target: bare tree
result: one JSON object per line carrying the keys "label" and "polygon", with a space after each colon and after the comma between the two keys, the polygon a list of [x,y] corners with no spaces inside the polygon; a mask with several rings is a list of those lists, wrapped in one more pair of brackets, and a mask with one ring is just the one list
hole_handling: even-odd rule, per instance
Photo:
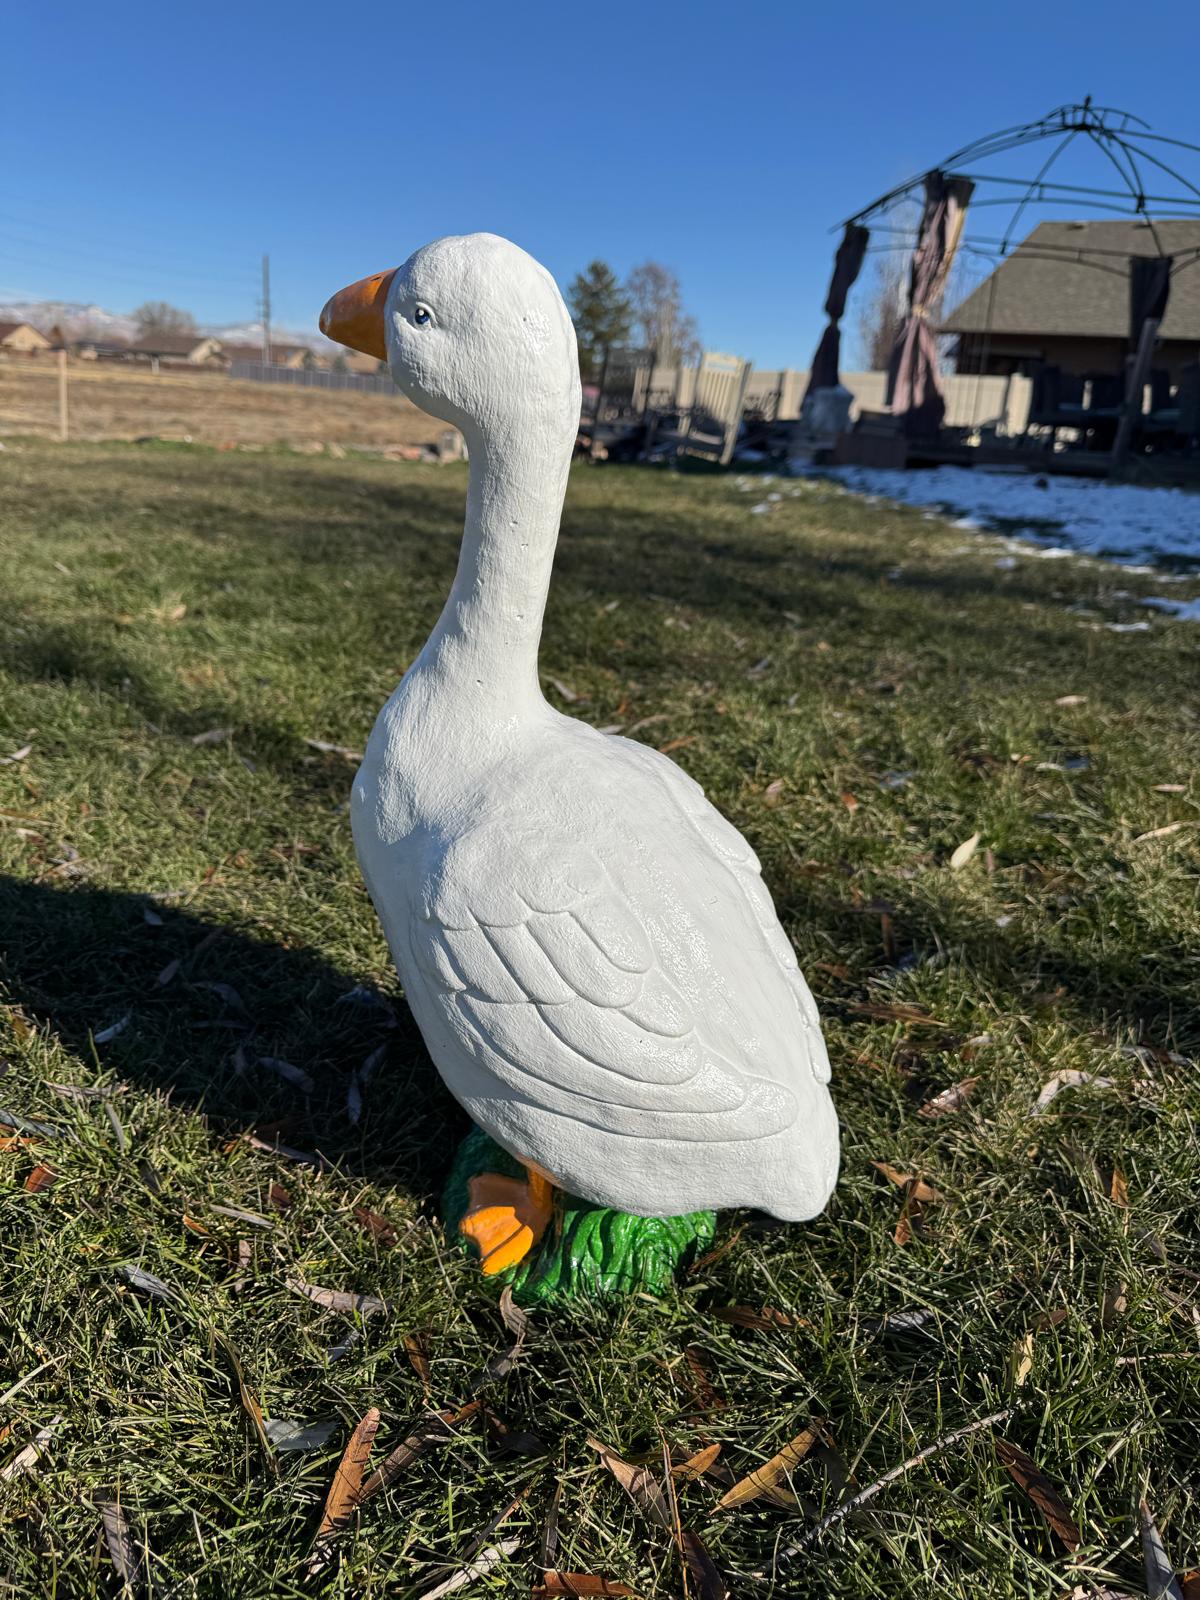
{"label": "bare tree", "polygon": [[188,334],[195,331],[196,323],[191,313],[164,302],[145,302],[132,313],[141,337]]}
{"label": "bare tree", "polygon": [[887,370],[906,312],[906,279],[907,255],[898,249],[876,258],[875,270],[867,287],[867,296],[860,306],[857,319],[860,357],[867,371]]}
{"label": "bare tree", "polygon": [[681,287],[677,275],[661,263],[648,260],[631,271],[624,287],[632,307],[640,344],[654,352],[656,362],[661,365],[673,366],[696,360],[700,353],[699,332],[694,318],[683,310]]}

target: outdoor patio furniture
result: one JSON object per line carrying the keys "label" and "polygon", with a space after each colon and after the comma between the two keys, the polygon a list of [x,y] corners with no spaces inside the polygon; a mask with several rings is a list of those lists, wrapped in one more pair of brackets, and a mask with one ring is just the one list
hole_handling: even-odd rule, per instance
{"label": "outdoor patio furniture", "polygon": [[1035,428],[1047,430],[1046,447],[1052,450],[1057,445],[1057,429],[1064,427],[1079,429],[1083,426],[1084,406],[1084,379],[1076,374],[1066,373],[1057,365],[1042,363],[1034,371],[1032,378],[1032,394],[1025,432]]}
{"label": "outdoor patio furniture", "polygon": [[646,445],[646,455],[693,455],[727,465],[732,455],[743,413],[751,363],[735,356],[705,351],[698,368],[692,405],[677,412],[674,417],[662,416],[650,424]]}

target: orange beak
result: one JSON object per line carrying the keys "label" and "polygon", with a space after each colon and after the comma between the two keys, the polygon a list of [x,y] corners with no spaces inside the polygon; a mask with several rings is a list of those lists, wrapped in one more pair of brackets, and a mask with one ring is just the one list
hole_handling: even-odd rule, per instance
{"label": "orange beak", "polygon": [[336,293],[326,304],[321,312],[319,324],[321,332],[333,341],[381,360],[387,359],[384,305],[396,269],[366,277]]}

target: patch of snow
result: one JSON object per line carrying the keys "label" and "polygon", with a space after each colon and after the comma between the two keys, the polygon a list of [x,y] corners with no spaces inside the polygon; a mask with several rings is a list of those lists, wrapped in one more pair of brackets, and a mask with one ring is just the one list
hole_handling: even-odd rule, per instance
{"label": "patch of snow", "polygon": [[1163,597],[1143,597],[1139,603],[1144,606],[1163,612],[1179,620],[1194,622],[1200,622],[1200,597],[1187,600],[1178,601]]}
{"label": "patch of snow", "polygon": [[1017,473],[992,474],[959,466],[908,470],[850,467],[828,469],[828,474],[873,504],[881,497],[916,506],[942,508],[959,528],[984,527],[1016,532],[1024,539],[1044,538],[1053,532],[1055,554],[1063,548],[1125,561],[1155,562],[1165,556],[1200,560],[1200,496],[1181,489],[1112,483],[1108,481]]}

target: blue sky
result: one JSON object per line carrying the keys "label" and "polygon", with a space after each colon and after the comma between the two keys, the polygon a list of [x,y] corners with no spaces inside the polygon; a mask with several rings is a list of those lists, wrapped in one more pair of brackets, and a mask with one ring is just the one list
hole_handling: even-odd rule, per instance
{"label": "blue sky", "polygon": [[488,229],[508,235],[543,260],[563,284],[595,255],[621,272],[650,256],[674,267],[707,345],[750,356],[759,366],[808,365],[833,249],[830,227],[876,194],[976,136],[1086,95],[1140,113],[1160,131],[1200,141],[1200,8],[1177,0],[1140,8],[1111,2],[940,8],[914,22],[908,9],[871,0],[841,7],[778,3],[579,6],[532,3],[424,5],[261,3],[55,5],[18,0],[6,10],[0,109],[0,296],[91,300],[120,311],[149,298],[168,298],[210,323],[250,320],[256,313],[260,254],[271,251],[276,323],[311,328],[325,296],[348,280],[401,261],[413,248],[443,233]]}

